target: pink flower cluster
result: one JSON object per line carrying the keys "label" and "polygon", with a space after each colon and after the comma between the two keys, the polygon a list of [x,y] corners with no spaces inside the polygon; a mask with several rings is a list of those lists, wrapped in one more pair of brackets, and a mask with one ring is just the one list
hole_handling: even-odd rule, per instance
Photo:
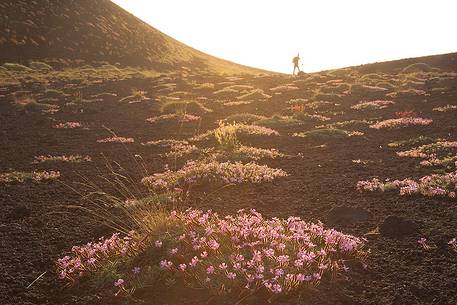
{"label": "pink flower cluster", "polygon": [[454,164],[457,160],[457,156],[448,156],[441,158],[437,158],[437,153],[445,153],[451,151],[449,150],[457,148],[457,141],[439,141],[434,143],[423,145],[409,150],[397,152],[397,156],[404,157],[421,158],[426,160],[421,161],[421,165],[427,166],[440,165],[445,165]]}
{"label": "pink flower cluster", "polygon": [[321,223],[315,224],[305,222],[298,217],[265,219],[262,215],[254,210],[247,211],[241,210],[235,215],[220,217],[215,213],[189,209],[182,213],[172,212],[170,218],[183,224],[183,231],[168,244],[163,245],[168,255],[162,259],[159,265],[163,270],[184,278],[195,285],[225,291],[231,288],[254,291],[264,288],[274,294],[287,293],[306,285],[315,287],[326,274],[335,274],[347,269],[344,260],[361,258],[363,254],[363,241],[353,236],[344,234],[332,229],[325,229]]}
{"label": "pink flower cluster", "polygon": [[73,163],[88,162],[92,161],[91,157],[87,156],[76,155],[72,155],[66,156],[67,155],[58,156],[44,155],[40,155],[42,156],[38,156],[34,157],[34,159],[33,163],[41,163],[51,161],[57,161],[68,162]]}
{"label": "pink flower cluster", "polygon": [[177,144],[172,144],[170,147],[170,151],[164,155],[167,157],[178,158],[187,155],[198,152],[199,149],[194,145],[189,144],[175,143]]}
{"label": "pink flower cluster", "polygon": [[97,140],[97,143],[122,143],[124,144],[129,143],[133,143],[134,141],[134,139],[132,138],[128,138],[116,136],[111,136],[113,137],[104,138],[106,139],[101,139]]}
{"label": "pink flower cluster", "polygon": [[256,160],[258,160],[262,158],[272,158],[272,159],[284,156],[284,155],[277,150],[275,149],[267,149],[252,147],[241,145],[235,149],[234,152],[235,154],[239,154],[250,158]]}
{"label": "pink flower cluster", "polygon": [[78,122],[67,122],[63,123],[60,123],[56,125],[54,125],[54,128],[59,129],[71,129],[82,128],[82,124]]}
{"label": "pink flower cluster", "polygon": [[457,166],[457,154],[456,156],[452,156],[441,158],[442,159],[435,157],[437,156],[432,155],[428,160],[422,160],[420,163],[421,165],[426,166],[447,166],[451,164],[454,164],[456,168]]}
{"label": "pink flower cluster", "polygon": [[362,180],[357,182],[356,186],[357,190],[362,191],[372,191],[370,192],[381,190],[379,191],[384,191],[385,184],[382,182],[377,178],[373,178],[372,180]]}
{"label": "pink flower cluster", "polygon": [[37,172],[33,172],[32,175],[32,179],[37,182],[42,182],[50,180],[54,180],[60,178],[60,172],[58,171],[39,171]]}
{"label": "pink flower cluster", "polygon": [[454,251],[457,252],[457,238],[451,238],[453,239],[449,240],[448,245],[451,246]]}
{"label": "pink flower cluster", "polygon": [[382,182],[379,179],[375,178],[371,180],[363,181],[359,181],[356,186],[359,191],[382,191],[395,189],[399,189],[400,195],[407,195],[420,194],[424,196],[433,197],[437,196],[442,197],[456,198],[457,184],[457,171],[444,174],[435,174],[424,176],[417,181],[410,179],[398,180]]}
{"label": "pink flower cluster", "polygon": [[132,236],[128,236],[121,238],[119,233],[115,233],[110,238],[106,239],[101,238],[99,242],[91,242],[81,246],[72,246],[71,254],[57,260],[57,268],[60,279],[73,283],[79,278],[89,273],[97,270],[107,263],[117,260],[134,256],[142,250],[145,245]]}
{"label": "pink flower cluster", "polygon": [[271,168],[265,165],[259,165],[253,162],[245,164],[238,162],[233,163],[229,162],[222,162],[212,161],[208,162],[202,161],[188,161],[184,167],[177,171],[167,171],[143,178],[142,183],[155,190],[162,190],[171,189],[177,187],[186,187],[203,182],[231,184],[252,183],[270,182],[276,178],[287,176],[286,172],[280,169]]}
{"label": "pink flower cluster", "polygon": [[404,117],[402,118],[390,119],[378,122],[369,126],[371,128],[375,129],[394,128],[405,127],[417,125],[429,125],[434,121],[431,119],[420,118],[412,117]]}
{"label": "pink flower cluster", "polygon": [[390,105],[395,104],[393,101],[385,100],[375,100],[373,101],[362,101],[355,105],[351,106],[351,109],[361,110],[364,109],[382,109],[386,108]]}

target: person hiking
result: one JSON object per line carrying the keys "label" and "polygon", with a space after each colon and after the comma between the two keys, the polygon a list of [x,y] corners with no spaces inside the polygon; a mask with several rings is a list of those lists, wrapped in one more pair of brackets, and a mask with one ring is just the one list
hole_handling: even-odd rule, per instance
{"label": "person hiking", "polygon": [[300,67],[299,69],[299,64],[300,58],[298,53],[297,56],[294,57],[292,61],[293,65],[294,63],[293,75],[295,75],[295,70],[297,69],[299,74],[300,71],[301,73]]}

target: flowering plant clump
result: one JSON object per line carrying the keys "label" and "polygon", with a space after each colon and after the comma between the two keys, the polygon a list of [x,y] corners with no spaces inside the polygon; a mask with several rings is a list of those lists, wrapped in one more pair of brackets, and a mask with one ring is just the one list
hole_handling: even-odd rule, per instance
{"label": "flowering plant clump", "polygon": [[246,105],[251,104],[251,101],[233,101],[229,102],[226,102],[222,105],[227,106],[233,106]]}
{"label": "flowering plant clump", "polygon": [[129,143],[134,143],[134,139],[132,138],[128,138],[116,136],[111,136],[113,137],[104,138],[106,139],[101,139],[97,140],[97,143],[120,143],[124,144]]}
{"label": "flowering plant clump", "polygon": [[82,124],[78,122],[67,122],[63,123],[60,123],[54,126],[55,129],[71,129],[82,128]]}
{"label": "flowering plant clump", "polygon": [[71,155],[67,156],[66,155],[58,156],[44,155],[40,155],[42,156],[38,156],[34,157],[34,159],[33,163],[40,163],[52,161],[58,161],[74,163],[87,162],[91,162],[92,160],[90,156],[75,155]]}
{"label": "flowering plant clump", "polygon": [[293,106],[291,109],[297,112],[295,114],[294,112],[293,118],[302,121],[313,120],[320,121],[322,122],[331,120],[332,119],[323,115],[317,114],[311,114],[303,112],[303,110],[299,111],[301,110],[294,109]]}
{"label": "flowering plant clump", "polygon": [[272,97],[269,95],[265,94],[263,90],[259,89],[255,89],[250,92],[236,98],[239,100],[258,100],[262,99],[264,100],[269,99]]}
{"label": "flowering plant clump", "polygon": [[269,89],[270,91],[275,92],[282,92],[280,93],[292,91],[299,90],[299,88],[291,84],[287,84],[283,85],[280,85]]}
{"label": "flowering plant clump", "polygon": [[36,182],[42,182],[46,181],[53,180],[60,178],[60,172],[58,171],[38,171],[32,173],[32,180],[34,180]]}
{"label": "flowering plant clump", "polygon": [[71,256],[69,255],[63,257],[57,260],[57,269],[60,279],[72,283],[76,282],[78,279],[99,269],[113,261],[124,261],[138,254],[145,246],[137,236],[131,235],[121,238],[119,233],[115,233],[109,239],[100,238],[99,242],[90,242],[82,246],[73,246],[71,250]]}
{"label": "flowering plant clump", "polygon": [[330,137],[332,138],[347,137],[360,136],[364,135],[364,133],[359,131],[347,131],[342,129],[332,128],[320,128],[322,129],[317,129],[305,132],[297,132],[292,134],[293,137],[298,137],[305,138],[309,137],[314,138],[326,138]]}
{"label": "flowering plant clump", "polygon": [[170,147],[170,151],[164,155],[167,157],[171,157],[176,158],[181,157],[185,155],[187,155],[198,152],[199,149],[194,145],[188,144],[176,143],[178,144],[172,144]]}
{"label": "flowering plant clump", "polygon": [[316,126],[316,128],[334,128],[353,127],[364,127],[372,123],[372,121],[364,120],[346,120],[348,121],[344,121],[336,122],[328,124],[320,125]]}
{"label": "flowering plant clump", "polygon": [[424,176],[417,181],[410,179],[387,181],[383,182],[376,178],[365,181],[359,181],[356,186],[359,191],[381,191],[399,189],[400,195],[408,195],[419,194],[430,197],[434,197],[436,196],[441,197],[446,196],[450,198],[456,198],[457,182],[457,171],[444,174],[435,174]]}
{"label": "flowering plant clump", "polygon": [[457,155],[453,156],[450,156],[442,158],[436,158],[436,156],[433,156],[427,160],[422,160],[420,163],[420,165],[429,167],[430,166],[450,166],[452,165],[457,167]]}
{"label": "flowering plant clump", "polygon": [[409,110],[411,111],[403,111],[395,112],[395,116],[398,118],[414,118],[418,117],[418,114],[416,112]]}
{"label": "flowering plant clump", "polygon": [[389,143],[388,142],[388,147],[394,147],[394,148],[398,147],[402,147],[411,145],[415,145],[433,142],[434,141],[440,140],[441,139],[436,139],[424,136],[423,137],[422,135],[417,137],[405,140],[396,141]]}
{"label": "flowering plant clump", "polygon": [[452,238],[452,239],[448,241],[448,244],[451,248],[452,246],[453,251],[457,252],[457,238]]}
{"label": "flowering plant clump", "polygon": [[187,188],[193,185],[206,182],[211,183],[235,184],[248,183],[253,183],[270,182],[276,178],[280,177],[284,177],[288,175],[286,172],[280,169],[271,168],[265,165],[259,165],[253,162],[245,164],[238,162],[233,163],[229,162],[222,162],[212,161],[208,162],[200,161],[188,161],[181,170],[173,171],[168,171],[143,178],[142,183],[154,190],[165,190],[177,188]]}
{"label": "flowering plant clump", "polygon": [[302,98],[295,98],[297,99],[292,99],[286,102],[287,104],[294,105],[303,105],[308,103],[309,101],[308,99]]}
{"label": "flowering plant clump", "polygon": [[434,156],[437,152],[448,151],[449,149],[453,149],[457,148],[457,141],[439,141],[434,143],[423,145],[413,149],[401,152],[397,152],[397,155],[401,157],[409,157],[424,158],[428,158]]}
{"label": "flowering plant clump", "polygon": [[201,119],[201,117],[199,116],[188,114],[170,113],[172,114],[166,114],[146,119],[146,121],[150,123],[154,123],[171,120],[176,120],[181,123],[185,123],[190,122],[197,121]]}
{"label": "flowering plant clump", "polygon": [[275,136],[279,136],[279,133],[277,131],[270,128],[254,125],[249,125],[236,123],[234,124],[225,124],[214,130],[210,130],[207,132],[196,136],[191,139],[193,141],[199,141],[209,139],[215,135],[217,130],[223,133],[236,133],[236,135],[256,135]]}
{"label": "flowering plant clump", "polygon": [[266,219],[259,213],[254,210],[247,211],[241,210],[235,215],[230,215],[222,218],[210,211],[206,213],[198,210],[189,209],[183,213],[173,213],[169,216],[185,224],[178,238],[162,247],[169,249],[168,254],[159,264],[162,269],[199,286],[222,291],[233,290],[255,291],[264,289],[274,294],[286,294],[300,287],[317,285],[323,277],[346,270],[345,260],[361,258],[363,243],[359,238],[323,228],[322,224],[307,223],[297,217],[291,217],[287,219]]}
{"label": "flowering plant clump", "polygon": [[350,260],[363,260],[364,252],[364,242],[359,238],[330,229],[325,229],[321,223],[315,224],[306,222],[297,217],[267,219],[254,210],[247,211],[241,210],[236,214],[223,217],[210,211],[206,212],[193,209],[189,209],[183,212],[160,213],[160,224],[152,227],[141,234],[132,234],[122,239],[117,233],[110,238],[72,248],[72,254],[57,260],[57,268],[60,279],[72,284],[83,276],[90,275],[94,276],[107,270],[112,270],[111,277],[103,279],[111,282],[117,293],[133,291],[138,288],[151,286],[157,272],[174,279],[179,279],[191,287],[205,288],[224,293],[233,292],[247,295],[263,290],[273,294],[286,294],[299,288],[318,285],[322,279],[348,270],[345,263]]}
{"label": "flowering plant clump", "polygon": [[436,107],[431,110],[435,111],[442,112],[448,112],[446,111],[457,109],[457,105],[453,105],[447,104],[447,105],[440,107]]}
{"label": "flowering plant clump", "polygon": [[386,108],[390,105],[395,104],[393,101],[383,100],[376,100],[374,101],[362,101],[355,105],[351,106],[351,109],[361,110],[368,109],[382,109]]}
{"label": "flowering plant clump", "polygon": [[315,102],[311,102],[304,105],[304,107],[310,109],[315,110],[319,110],[317,109],[333,106],[337,106],[340,104],[331,103],[333,102],[323,101],[313,101]]}
{"label": "flowering plant clump", "polygon": [[378,92],[387,91],[388,89],[383,87],[367,85],[363,85],[355,84],[351,86],[351,92],[358,91]]}
{"label": "flowering plant clump", "polygon": [[31,180],[35,182],[41,182],[53,180],[57,179],[61,176],[59,171],[35,171],[30,173],[24,172],[18,172],[13,172],[0,174],[0,184],[22,183],[27,180]]}
{"label": "flowering plant clump", "polygon": [[183,140],[167,139],[161,139],[163,140],[150,141],[143,143],[142,144],[142,145],[149,146],[156,145],[154,146],[165,147],[173,147],[171,146],[182,144],[180,145],[185,145],[189,144],[188,141]]}
{"label": "flowering plant clump", "polygon": [[214,95],[222,95],[235,94],[239,93],[239,90],[238,90],[228,87],[221,89],[213,92]]}
{"label": "flowering plant clump", "polygon": [[433,121],[432,119],[418,118],[408,117],[404,117],[402,118],[390,119],[378,122],[369,126],[370,128],[377,129],[384,129],[386,128],[391,129],[395,128],[412,126],[416,125],[420,125],[424,126],[426,125],[430,125]]}
{"label": "flowering plant clump", "polygon": [[[422,161],[421,160],[421,165],[426,166],[443,165],[447,166],[454,165],[457,160],[457,155],[449,155],[450,151],[457,148],[457,141],[439,141],[433,143],[424,145],[405,151],[397,152],[397,155],[401,157],[409,157],[427,159]],[[436,154],[445,154],[449,154],[440,159]]]}
{"label": "flowering plant clump", "polygon": [[275,159],[273,158],[283,157],[284,155],[277,150],[275,149],[268,149],[252,147],[241,145],[240,146],[236,148],[233,152],[235,154],[249,157],[250,158],[256,160],[263,158],[268,158]]}

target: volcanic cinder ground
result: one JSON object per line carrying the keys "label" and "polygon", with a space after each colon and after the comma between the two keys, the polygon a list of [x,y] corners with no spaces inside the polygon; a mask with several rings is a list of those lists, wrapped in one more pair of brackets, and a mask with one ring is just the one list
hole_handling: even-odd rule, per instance
{"label": "volcanic cinder ground", "polygon": [[[23,66],[3,65],[0,70],[0,174],[16,172],[60,171],[59,179],[46,181],[0,182],[0,271],[0,304],[232,304],[234,300],[212,297],[207,293],[179,287],[159,287],[131,298],[114,297],[110,291],[100,290],[84,282],[66,288],[56,275],[55,260],[69,253],[72,247],[112,234],[113,230],[82,208],[92,209],[91,203],[81,197],[88,192],[87,182],[95,182],[107,191],[117,192],[103,176],[107,174],[106,163],[116,164],[116,170],[132,177],[135,187],[142,189],[142,163],[149,173],[162,172],[167,164],[172,169],[181,167],[188,160],[200,158],[202,150],[216,147],[215,141],[194,141],[197,150],[173,158],[165,155],[171,149],[145,143],[163,139],[186,140],[217,127],[219,122],[239,113],[248,124],[266,126],[279,132],[280,136],[239,136],[243,145],[277,150],[284,155],[276,158],[261,158],[255,162],[286,171],[289,175],[269,183],[237,185],[214,190],[208,187],[197,188],[184,205],[202,209],[212,209],[223,215],[245,208],[254,208],[267,217],[297,216],[366,239],[366,269],[356,264],[345,274],[334,279],[326,279],[315,289],[308,289],[274,300],[277,304],[457,304],[457,253],[449,242],[457,236],[456,199],[446,195],[427,196],[423,194],[401,195],[398,189],[382,191],[361,191],[356,188],[358,181],[378,178],[382,181],[408,178],[418,181],[423,176],[455,172],[456,147],[436,148],[424,157],[401,157],[397,153],[433,143],[456,141],[457,121],[457,54],[452,54],[397,61],[303,75],[299,77],[265,72],[236,65],[210,57],[179,44],[180,52],[190,52],[184,64],[171,55],[167,62],[133,60],[141,53],[141,48],[132,53],[118,54],[98,54],[93,56],[78,54],[82,61],[64,55],[69,49],[62,48],[49,59],[37,38],[38,47],[28,49],[19,41],[29,33],[38,36],[49,24],[25,23],[9,32],[8,42],[3,42],[2,62],[16,62],[14,50],[21,50]],[[197,101],[211,111],[188,110],[187,114],[199,116],[198,120],[181,122],[180,117],[168,119],[160,108],[169,101]],[[397,118],[429,119],[428,124],[376,129],[374,123]],[[36,162],[36,156],[89,156],[92,161],[74,162],[56,161]],[[87,26],[87,22],[72,16],[71,6],[50,10],[70,23]],[[108,11],[129,22],[138,22],[133,16],[126,15],[108,1],[103,1],[104,9],[98,9],[96,15]],[[4,9],[18,9],[18,16],[23,16],[27,1],[15,1],[0,5]],[[99,143],[114,134],[133,139],[133,143]],[[384,105],[365,108],[354,105],[369,101],[390,101]],[[51,65],[52,69],[31,64],[29,60],[41,60]],[[249,304],[264,304],[265,299],[253,297],[244,301]],[[55,128],[69,122],[79,122],[78,128]],[[35,15],[40,16],[39,5],[52,5],[49,1],[37,1]],[[429,167],[423,161],[443,160]],[[146,119],[159,117],[163,119],[152,123]],[[426,238],[425,245],[418,243],[419,238]],[[67,8],[68,16],[57,10]],[[90,41],[78,38],[85,46]],[[149,48],[151,59],[156,51]],[[167,39],[167,46],[176,42]]]}

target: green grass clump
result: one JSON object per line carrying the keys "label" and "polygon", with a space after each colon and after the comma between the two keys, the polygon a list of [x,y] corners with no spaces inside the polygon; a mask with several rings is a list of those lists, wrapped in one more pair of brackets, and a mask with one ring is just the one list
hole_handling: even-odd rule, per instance
{"label": "green grass clump", "polygon": [[395,85],[389,82],[385,81],[382,81],[377,83],[376,82],[376,86],[384,88],[391,90],[395,89],[396,87]]}
{"label": "green grass clump", "polygon": [[30,97],[24,97],[26,98],[19,99],[14,102],[14,105],[18,110],[28,112],[37,112],[49,110],[53,109],[58,107],[56,105],[41,103],[38,102],[34,99]]}
{"label": "green grass clump", "polygon": [[420,135],[422,136],[415,137],[410,139],[404,140],[395,141],[388,143],[388,147],[397,148],[399,147],[412,146],[420,145],[434,142],[440,140],[438,139]]}
{"label": "green grass clump", "polygon": [[259,115],[248,113],[237,113],[239,114],[234,114],[227,117],[224,121],[226,122],[233,123],[233,122],[238,123],[251,124],[255,122],[266,118],[266,117]]}
{"label": "green grass clump", "polygon": [[55,89],[48,89],[43,93],[49,98],[58,98],[63,96],[66,94],[63,91]]}
{"label": "green grass clump", "polygon": [[305,132],[297,133],[296,133],[292,136],[307,138],[313,138],[317,139],[322,138],[328,139],[329,138],[344,138],[349,136],[348,132],[344,130],[340,129],[332,128],[327,128],[323,129],[317,129]]}
{"label": "green grass clump", "polygon": [[341,94],[349,90],[350,88],[350,84],[345,83],[341,83],[335,86],[331,85],[327,85],[320,87],[320,91],[323,93],[328,94]]}
{"label": "green grass clump", "polygon": [[315,93],[312,99],[315,100],[321,100],[326,101],[337,102],[341,101],[341,97],[339,94],[335,93],[326,93],[319,91]]}
{"label": "green grass clump", "polygon": [[293,118],[302,122],[311,121],[327,121],[331,119],[322,115],[316,114],[311,114],[304,112],[300,111],[302,112],[294,112],[293,117]]}
{"label": "green grass clump", "polygon": [[345,121],[342,121],[323,125],[315,127],[317,128],[332,129],[336,129],[344,127],[361,128],[365,127],[368,125],[373,123],[373,121],[365,120],[349,120]]}
{"label": "green grass clump", "polygon": [[297,99],[292,99],[288,101],[287,100],[287,104],[300,106],[303,105],[307,104],[309,101],[308,99],[300,98],[295,98]]}
{"label": "green grass clump", "polygon": [[160,109],[162,113],[168,114],[173,113],[183,113],[198,114],[202,114],[210,112],[212,112],[212,110],[204,106],[204,105],[197,101],[189,101],[175,100],[171,100],[166,102],[162,105]]}
{"label": "green grass clump", "polygon": [[3,66],[5,68],[9,71],[18,72],[29,72],[33,71],[32,69],[23,65],[16,63],[4,63]]}
{"label": "green grass clump", "polygon": [[34,62],[30,62],[29,67],[34,70],[37,70],[50,71],[54,69],[49,65],[45,63],[36,61],[32,61]]}
{"label": "green grass clump", "polygon": [[416,64],[412,64],[406,67],[401,71],[404,73],[408,73],[427,72],[432,72],[440,69],[433,68],[429,65],[425,63],[414,63]]}
{"label": "green grass clump", "polygon": [[255,122],[253,123],[256,125],[266,127],[288,127],[300,125],[302,124],[302,121],[296,119],[292,117],[286,116],[281,116],[276,114],[271,117],[262,119]]}
{"label": "green grass clump", "polygon": [[237,97],[238,100],[257,100],[264,99],[262,100],[270,99],[272,96],[265,94],[263,90],[259,89],[255,89],[250,92]]}

